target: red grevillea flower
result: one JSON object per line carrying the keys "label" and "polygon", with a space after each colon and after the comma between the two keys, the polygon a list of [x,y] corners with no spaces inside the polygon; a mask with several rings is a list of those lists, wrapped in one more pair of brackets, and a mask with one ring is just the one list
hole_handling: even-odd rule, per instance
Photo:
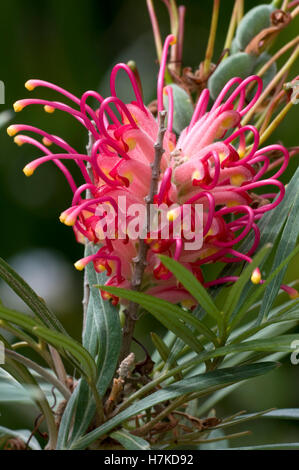
{"label": "red grevillea flower", "polygon": [[[167,128],[164,138],[164,153],[162,159],[159,186],[155,201],[157,205],[165,204],[169,207],[176,202],[180,208],[198,203],[203,204],[203,246],[198,250],[185,249],[183,230],[180,237],[160,238],[158,229],[156,239],[148,238],[149,249],[144,277],[144,290],[174,303],[192,300],[189,295],[176,281],[161,263],[157,254],[163,253],[178,260],[194,274],[207,287],[236,279],[231,277],[221,278],[205,283],[202,271],[203,265],[220,261],[228,263],[251,262],[251,257],[258,247],[260,237],[257,222],[264,214],[278,205],[284,197],[285,187],[278,179],[286,168],[289,158],[288,151],[281,145],[272,145],[259,149],[259,133],[253,125],[241,125],[241,120],[252,107],[261,94],[263,83],[259,76],[251,76],[244,80],[237,77],[228,82],[209,111],[209,92],[206,88],[200,95],[190,123],[177,138],[172,130],[173,116],[173,99],[171,86],[163,87],[168,50],[175,40],[174,36],[169,35],[164,45],[157,85],[158,112],[163,110],[163,93],[167,93],[169,105]],[[154,159],[154,145],[158,132],[158,122],[143,102],[139,86],[131,69],[126,64],[118,64],[113,68],[110,79],[111,95],[105,99],[95,91],[86,91],[80,99],[58,86],[39,80],[30,80],[25,84],[28,91],[40,86],[55,90],[70,100],[71,104],[38,99],[27,99],[16,102],[14,106],[16,112],[29,105],[36,104],[43,105],[48,113],[57,109],[68,113],[81,123],[91,135],[93,144],[90,155],[80,153],[61,138],[34,127],[21,124],[8,127],[9,136],[24,131],[30,131],[43,137],[42,143],[26,135],[15,136],[16,144],[31,143],[45,154],[24,167],[25,175],[30,176],[39,165],[52,160],[64,174],[74,194],[71,206],[61,215],[60,220],[73,228],[78,241],[90,241],[99,246],[97,253],[76,263],[77,269],[82,269],[91,261],[97,271],[107,270],[108,279],[107,284],[123,287],[130,287],[132,272],[132,260],[137,254],[137,242],[127,236],[123,239],[106,237],[98,226],[104,214],[99,214],[99,208],[108,202],[116,211],[118,198],[124,195],[127,204],[145,204],[145,198],[148,193],[151,179],[151,165]],[[117,97],[115,81],[119,70],[124,70],[130,79],[136,99],[127,105]],[[274,150],[281,153],[283,158],[281,168],[269,178],[264,177],[270,164],[269,156]],[[62,160],[74,160],[80,169],[85,183],[78,187]],[[241,253],[237,247],[250,231],[255,235],[253,243],[248,253]],[[246,101],[246,91],[249,84],[255,85],[255,93],[250,102]],[[99,108],[95,111],[86,103],[90,97],[99,101]],[[252,282],[261,283],[261,274],[257,270],[253,273]],[[60,148],[59,153],[53,153],[48,149],[51,143]],[[245,139],[251,134],[253,144],[248,147]],[[175,211],[169,210],[169,220],[175,220]],[[259,189],[258,200],[264,202],[257,204],[255,189]],[[102,292],[104,298],[111,298],[110,294]],[[84,191],[88,191],[87,199],[83,198]],[[87,162],[92,171],[86,171]]]}

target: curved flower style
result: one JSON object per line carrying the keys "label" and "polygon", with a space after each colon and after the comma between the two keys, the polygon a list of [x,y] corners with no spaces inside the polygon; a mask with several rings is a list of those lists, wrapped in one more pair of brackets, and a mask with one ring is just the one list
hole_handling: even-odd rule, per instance
{"label": "curved flower style", "polygon": [[[171,34],[165,41],[157,85],[158,112],[163,110],[163,93],[168,95],[168,121],[163,143],[164,151],[161,164],[161,175],[155,201],[157,205],[166,204],[168,208],[174,203],[179,204],[178,212],[185,206],[193,207],[195,203],[203,204],[203,246],[198,250],[186,250],[184,234],[182,228],[179,237],[170,235],[169,239],[160,239],[158,230],[155,239],[148,237],[146,241],[149,245],[142,289],[175,303],[189,301],[191,296],[176,281],[161,263],[157,254],[164,253],[180,261],[207,287],[236,279],[231,277],[216,279],[205,283],[202,271],[202,265],[219,261],[228,263],[249,262],[259,243],[259,231],[257,222],[264,214],[278,205],[284,197],[285,187],[278,179],[287,166],[289,158],[288,152],[282,145],[271,145],[259,150],[259,133],[253,125],[241,125],[241,119],[250,110],[261,94],[263,84],[259,76],[251,76],[244,80],[237,77],[229,81],[208,112],[209,92],[206,88],[198,100],[190,123],[177,139],[172,130],[173,116],[173,104],[172,87],[163,85],[168,51],[175,39]],[[71,206],[60,217],[61,221],[73,227],[78,241],[88,240],[100,246],[96,254],[78,261],[75,266],[81,270],[92,261],[97,271],[107,270],[108,284],[129,288],[132,275],[132,260],[137,254],[137,243],[126,235],[124,240],[119,237],[109,238],[99,227],[104,214],[98,209],[107,203],[116,210],[119,196],[125,196],[127,204],[145,204],[151,180],[155,141],[158,133],[158,122],[143,102],[138,83],[131,69],[126,64],[118,64],[113,68],[110,80],[111,96],[104,98],[94,91],[86,91],[80,99],[58,86],[39,80],[30,80],[25,84],[28,91],[40,86],[55,90],[71,101],[73,106],[61,102],[36,99],[27,99],[16,102],[14,106],[16,112],[29,105],[40,104],[50,113],[57,109],[68,113],[81,123],[91,135],[92,145],[90,155],[79,153],[64,140],[32,126],[19,124],[8,127],[9,136],[22,131],[31,131],[43,137],[43,144],[25,134],[14,137],[17,144],[30,143],[40,149],[45,155],[29,163],[23,170],[29,177],[39,165],[52,160],[64,174],[74,194]],[[116,94],[116,80],[119,70],[125,70],[130,80],[137,100],[126,105]],[[270,153],[274,151],[282,152],[283,162],[279,170],[269,178],[264,177],[270,162]],[[61,161],[70,159],[76,162],[82,173],[84,184],[77,187],[69,171]],[[240,253],[236,247],[251,230],[254,235],[254,241],[248,253]],[[255,84],[255,93],[250,102],[246,101],[247,86]],[[99,101],[99,109],[95,111],[86,103],[90,97]],[[251,277],[254,283],[262,282],[258,268]],[[60,153],[52,153],[49,149],[50,144],[54,144],[60,149]],[[175,221],[176,212],[169,209],[168,220]],[[118,299],[103,291],[104,298],[111,298],[116,303]],[[265,189],[266,194],[254,194],[255,189]],[[253,142],[249,147],[246,142],[250,133]],[[82,197],[84,191],[88,191],[87,200]]]}

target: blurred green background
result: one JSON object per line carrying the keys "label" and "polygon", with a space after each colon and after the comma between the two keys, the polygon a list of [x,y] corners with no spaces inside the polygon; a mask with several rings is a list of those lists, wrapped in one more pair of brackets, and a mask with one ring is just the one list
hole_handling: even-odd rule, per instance
{"label": "blurred green background", "polygon": [[[119,61],[135,60],[140,71],[146,103],[155,98],[157,67],[154,45],[145,0],[43,0],[11,0],[1,4],[0,52],[1,62],[0,78],[6,86],[6,102],[0,110],[12,109],[12,105],[16,100],[30,96],[54,98],[58,96],[44,89],[29,93],[23,86],[29,78],[38,78],[54,82],[79,96],[88,89],[98,90],[104,95],[109,93],[108,80],[111,67]],[[79,338],[82,319],[81,308],[82,274],[75,271],[72,264],[82,256],[82,247],[76,243],[71,230],[59,222],[58,215],[69,206],[71,194],[63,176],[53,164],[42,165],[29,180],[22,172],[24,165],[41,154],[31,146],[16,147],[2,127],[0,135],[0,156],[1,256],[10,262],[49,303],[72,334]],[[271,375],[242,387],[217,407],[217,414],[223,415],[245,409],[251,411],[274,407],[298,407],[299,368],[291,365],[287,357],[284,366]],[[184,54],[184,65],[197,67],[203,58],[207,41],[212,7],[212,1],[187,0],[183,3],[187,6]],[[61,136],[79,151],[84,151],[87,135],[71,117],[57,111],[52,115],[46,114],[41,107],[32,107],[12,117],[11,122],[31,124]],[[263,422],[249,426],[255,431],[252,438],[243,439],[243,443],[251,441],[269,442],[299,440],[299,427],[290,422]],[[287,146],[298,145],[298,110],[295,106],[270,141],[281,140]],[[214,60],[218,59],[222,50],[234,1],[226,0],[221,3],[221,11]],[[1,409],[0,424],[11,424],[24,427],[25,412],[17,418],[18,408],[9,406]],[[274,46],[275,51],[298,33],[298,20],[287,27]],[[163,36],[169,32],[168,19],[165,6],[158,0],[156,4]],[[4,285],[0,285],[0,298],[15,308],[24,309]],[[119,96],[128,100],[131,95],[127,80],[123,77],[118,80]],[[298,278],[298,259],[293,262],[288,271],[287,280]],[[289,179],[297,164],[295,158],[283,180]],[[145,325],[146,331],[158,327],[149,317]],[[245,0],[246,10],[262,2]],[[298,74],[294,67],[290,77]],[[139,334],[145,333],[139,325]]]}

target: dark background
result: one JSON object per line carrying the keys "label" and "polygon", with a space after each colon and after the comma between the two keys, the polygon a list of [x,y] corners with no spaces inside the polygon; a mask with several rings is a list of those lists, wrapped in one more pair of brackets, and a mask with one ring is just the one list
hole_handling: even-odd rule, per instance
{"label": "dark background", "polygon": [[[58,96],[45,89],[39,89],[30,93],[24,89],[24,83],[32,77],[52,81],[79,96],[88,89],[98,90],[104,95],[108,93],[108,78],[112,66],[119,61],[125,62],[132,59],[137,62],[143,84],[146,103],[155,97],[157,66],[153,40],[145,0],[115,0],[111,1],[93,0],[48,0],[44,1],[28,0],[12,0],[1,3],[0,44],[1,71],[0,78],[6,85],[6,102],[0,110],[12,109],[12,104],[18,99],[29,97],[45,97],[61,100]],[[58,215],[69,206],[71,194],[62,174],[52,163],[41,166],[30,179],[26,178],[22,172],[24,165],[40,155],[39,151],[27,145],[18,148],[7,135],[4,127],[0,131],[0,189],[1,221],[0,230],[1,256],[11,262],[50,304],[72,334],[78,337],[81,329],[81,294],[82,274],[74,270],[71,264],[81,257],[83,248],[76,243],[71,230],[59,222]],[[287,357],[284,367],[268,376],[243,386],[221,405],[217,407],[217,412],[221,415],[235,412],[242,408],[252,411],[272,407],[298,407],[299,368],[291,366]],[[186,31],[184,50],[184,65],[197,67],[204,56],[209,30],[212,1],[187,0]],[[44,113],[41,107],[31,107],[12,117],[11,122],[31,124],[61,136],[80,151],[84,151],[87,135],[72,118],[58,111],[51,115]],[[285,422],[278,427],[276,420],[251,427],[255,430],[252,441],[299,440],[298,429],[293,423]],[[286,146],[298,145],[298,111],[295,106],[270,141],[282,140]],[[233,1],[227,0],[222,2],[214,60],[218,58],[222,50],[232,9]],[[298,21],[287,27],[274,46],[274,50],[295,36],[298,31]],[[163,35],[169,32],[168,19],[164,5],[158,0],[156,4]],[[13,307],[18,307],[18,303],[11,295],[8,289],[1,285],[0,296]],[[127,79],[120,78],[118,82],[119,95],[123,98],[130,98]],[[286,280],[292,280],[298,276],[298,258],[290,266]],[[291,176],[297,163],[294,159],[289,168],[285,181]],[[260,2],[246,0],[245,5],[246,10]],[[1,409],[0,425],[2,420],[7,421],[9,414]],[[156,325],[149,318],[147,327],[153,329]],[[289,77],[295,77],[295,67]]]}

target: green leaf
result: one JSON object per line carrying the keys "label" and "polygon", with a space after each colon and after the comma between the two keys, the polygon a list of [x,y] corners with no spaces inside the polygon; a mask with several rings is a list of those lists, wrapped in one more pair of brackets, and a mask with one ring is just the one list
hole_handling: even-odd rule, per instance
{"label": "green leaf", "polygon": [[[3,437],[6,438],[16,438],[20,439],[26,444],[29,439],[31,435],[31,431],[29,430],[14,430],[1,426],[0,427],[0,442]],[[41,450],[41,446],[37,440],[33,435],[30,440],[29,447],[33,450]]]}
{"label": "green leaf", "polygon": [[[71,430],[73,422],[73,418],[75,414],[78,409],[79,397],[82,390],[82,383],[83,381],[87,389],[85,396],[89,399],[89,389],[87,386],[86,382],[81,379],[79,383],[72,394],[63,413],[59,429],[57,441],[57,445],[56,450],[60,450],[68,448],[69,436]],[[81,398],[81,407],[88,404],[87,400],[84,404]]]}
{"label": "green leaf", "polygon": [[[299,232],[299,188],[298,186],[297,195],[294,195],[294,202],[290,211],[276,251],[275,257],[271,271],[276,269],[280,264],[295,248]],[[272,305],[276,298],[285,274],[287,267],[286,265],[273,280],[265,291],[261,308],[259,314],[259,322],[268,315]]]}
{"label": "green leaf", "polygon": [[[179,135],[182,131],[182,130],[188,126],[191,120],[194,110],[194,108],[190,97],[185,90],[184,90],[179,86],[175,84],[171,84],[173,95],[173,103],[174,107],[173,118],[173,130]],[[163,99],[165,108],[168,112],[168,96],[164,94]]]}
{"label": "green leaf", "polygon": [[[81,363],[87,375],[91,380],[96,378],[96,366],[90,354],[75,340],[57,331],[52,330],[43,326],[41,321],[38,319],[32,318],[27,315],[8,309],[0,305],[0,319],[13,323],[25,329],[34,335],[46,341],[53,346],[60,350],[64,349],[70,353],[71,353],[74,358]],[[77,361],[76,364],[78,366]]]}
{"label": "green leaf", "polygon": [[13,113],[11,111],[7,110],[0,113],[0,128],[1,128],[7,124],[12,118],[13,117]]}
{"label": "green leaf", "polygon": [[51,448],[54,448],[56,444],[57,432],[56,424],[55,422],[53,413],[51,409],[44,393],[37,382],[33,376],[26,367],[7,356],[5,364],[2,364],[1,367],[13,377],[18,382],[23,385],[30,388],[32,392],[30,395],[43,414],[45,418],[47,424],[49,435],[49,444]]}
{"label": "green leaf", "polygon": [[198,320],[189,313],[175,305],[172,304],[164,300],[145,294],[124,289],[103,285],[98,287],[106,291],[139,304],[152,314],[159,321],[167,328],[174,332],[179,337],[189,345],[192,350],[199,352],[203,350],[203,347],[194,334],[183,322],[185,322],[196,329],[199,333],[203,334],[213,342],[217,342],[216,336]]}
{"label": "green leaf", "polygon": [[[98,288],[94,287],[97,284],[103,284],[107,279],[106,275],[102,273],[96,273],[91,262],[87,267],[88,282],[90,287],[90,298],[91,306],[88,312],[86,323],[86,330],[83,334],[83,344],[89,341],[88,337],[97,337],[99,342],[99,348],[97,352],[97,367],[99,371],[98,380],[98,389],[101,396],[103,397],[115,373],[117,367],[122,341],[122,335],[118,308],[114,306],[108,301],[104,300],[101,295]],[[92,248],[89,248],[93,254]]]}
{"label": "green leaf", "polygon": [[[217,450],[221,449],[221,450],[230,448],[229,447],[229,443],[224,433],[221,429],[214,429],[209,435],[208,439],[212,441],[212,442],[208,442],[206,443],[200,444],[199,449],[202,450]],[[222,440],[218,441],[218,440],[213,442],[213,440],[214,439],[221,439],[222,437]]]}
{"label": "green leaf", "polygon": [[285,409],[279,409],[273,410],[267,413],[262,416],[264,418],[269,418],[284,419],[295,420],[299,420],[299,408],[287,408]]}
{"label": "green leaf", "polygon": [[269,4],[263,4],[253,8],[246,13],[239,24],[235,36],[237,43],[241,50],[244,50],[251,40],[259,33],[264,29],[270,27],[271,23],[270,20],[270,16],[274,9],[273,5]]}
{"label": "green leaf", "polygon": [[53,331],[44,327],[35,326],[32,332],[39,337],[43,339],[55,347],[59,350],[62,348],[70,353],[81,365],[86,377],[89,383],[89,381],[95,382],[97,374],[96,364],[91,356],[88,351],[81,346],[79,342],[62,334],[58,332]]}
{"label": "green leaf", "polygon": [[[280,264],[279,266],[275,268],[267,278],[263,284],[255,287],[255,289],[252,294],[248,297],[243,305],[233,319],[230,325],[230,329],[233,329],[234,326],[240,322],[249,309],[251,305],[255,303],[257,299],[261,297],[264,293],[267,287],[271,282],[279,273],[291,260],[299,251],[299,244]],[[262,320],[262,318],[259,318],[259,324]]]}
{"label": "green leaf", "polygon": [[286,335],[276,336],[269,338],[263,338],[247,341],[240,344],[230,344],[216,349],[212,351],[206,351],[202,352],[197,356],[180,364],[176,367],[170,370],[161,378],[157,379],[155,383],[162,382],[176,373],[186,370],[190,370],[209,359],[226,356],[232,354],[241,353],[251,351],[249,352],[276,353],[278,352],[291,353],[295,350],[291,346],[293,341],[299,340],[299,334],[293,334],[291,335]]}
{"label": "green leaf", "polygon": [[148,442],[145,440],[139,437],[133,435],[126,430],[122,429],[120,430],[115,432],[111,434],[110,433],[110,437],[118,442],[127,450],[150,450],[150,446]]}
{"label": "green leaf", "polygon": [[54,314],[50,311],[46,305],[44,300],[36,294],[30,286],[14,271],[12,267],[7,264],[1,257],[0,259],[0,276],[12,289],[26,304],[38,318],[44,324],[52,329],[59,331],[65,334],[67,334],[65,330],[59,321]]}
{"label": "green leaf", "polygon": [[175,276],[188,291],[206,311],[208,313],[218,322],[222,321],[221,313],[217,307],[208,293],[206,288],[199,282],[193,274],[178,262],[170,258],[163,255],[159,255],[162,262]]}
{"label": "green leaf", "polygon": [[[156,334],[153,332],[151,332],[151,338],[153,342],[153,343],[160,355],[165,364],[167,364],[167,369],[168,369],[172,366],[176,367],[177,363],[175,359],[173,357],[170,361],[171,351],[161,338]],[[182,379],[182,377],[180,374],[174,376],[178,380]]]}
{"label": "green leaf", "polygon": [[[90,287],[90,292],[88,308],[83,333],[83,345],[90,353],[96,361],[98,373],[97,380],[97,388],[101,397],[104,396],[109,385],[114,377],[118,362],[122,340],[118,309],[109,302],[104,300],[100,294],[99,290],[93,286],[98,283],[103,283],[106,279],[106,275],[96,273],[91,262],[86,269],[88,283]],[[95,402],[90,389],[84,380],[81,380],[76,388],[76,398],[68,405],[61,422],[62,429],[58,437],[58,445],[60,449],[69,445],[76,439],[83,435],[93,419],[95,412]],[[94,253],[94,249],[92,245],[88,244],[85,250],[85,257]],[[71,435],[69,435],[70,425],[70,420],[73,415],[74,419]]]}
{"label": "green leaf", "polygon": [[212,97],[215,100],[228,81],[233,78],[237,76],[244,79],[250,75],[254,67],[256,60],[256,58],[244,52],[238,52],[221,61],[215,71],[210,77],[208,81],[208,87]]}
{"label": "green leaf", "polygon": [[[260,242],[260,246],[264,246],[268,243],[272,243],[274,245],[279,236],[283,226],[288,216],[290,208],[291,208],[294,200],[294,195],[297,193],[299,185],[299,169],[298,167],[295,173],[286,187],[286,192],[284,197],[280,204],[273,210],[264,215],[258,225],[261,235]],[[254,241],[255,236],[252,230],[238,248],[240,252],[245,253],[249,251]],[[244,290],[243,295],[235,312],[239,310],[241,306],[256,288],[256,286],[247,285]],[[221,271],[221,276],[227,276],[234,275],[240,268],[233,265],[228,265]]]}
{"label": "green leaf", "polygon": [[299,449],[299,443],[283,443],[279,444],[267,444],[251,446],[242,447],[230,448],[230,450],[258,450],[292,450]]}
{"label": "green leaf", "polygon": [[83,449],[102,436],[108,433],[117,426],[144,410],[148,409],[162,402],[170,400],[180,396],[194,392],[199,393],[206,394],[213,390],[220,388],[226,385],[244,380],[264,374],[276,368],[278,364],[268,362],[237,367],[218,370],[197,375],[180,381],[151,394],[135,403],[125,410],[121,412],[101,426],[80,439],[71,446],[71,449]]}

